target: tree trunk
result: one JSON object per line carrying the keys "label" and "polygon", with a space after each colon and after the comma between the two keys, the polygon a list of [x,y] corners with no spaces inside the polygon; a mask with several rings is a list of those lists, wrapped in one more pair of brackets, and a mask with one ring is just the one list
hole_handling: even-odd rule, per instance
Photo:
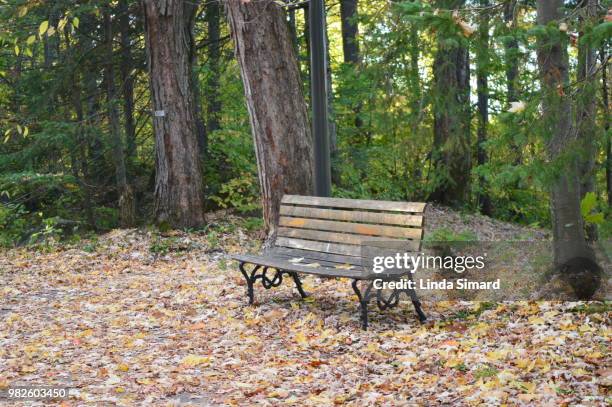
{"label": "tree trunk", "polygon": [[326,79],[328,115],[328,131],[330,151],[331,169],[331,179],[333,185],[340,185],[341,179],[340,180],[339,158],[337,134],[337,128],[335,120],[334,102],[334,98],[332,82],[332,73],[328,31],[326,26],[325,38],[327,43],[326,50]]}
{"label": "tree trunk", "polygon": [[[508,106],[513,102],[518,101],[517,83],[519,74],[519,52],[518,42],[514,36],[513,32],[510,37],[504,42],[506,74],[506,84],[507,88],[506,93]],[[507,0],[504,6],[504,22],[511,27],[507,28],[512,32],[516,26],[517,4],[517,0]],[[522,161],[522,156],[521,147],[513,143],[511,147],[514,152],[514,165],[520,165]]]}
{"label": "tree trunk", "polygon": [[207,102],[207,130],[210,132],[220,129],[220,120],[221,104],[219,92],[220,82],[220,51],[221,47],[220,40],[220,7],[219,0],[208,1],[206,8],[206,19],[208,27],[208,61],[210,71],[207,82],[207,90],[206,94]]}
{"label": "tree trunk", "polygon": [[[596,56],[594,48],[588,45],[588,41],[579,41],[578,56],[577,78],[579,85],[576,101],[576,125],[578,140],[584,149],[581,153],[579,164],[580,188],[580,196],[582,200],[588,192],[594,191],[596,145],[595,140],[597,132],[596,117],[596,83],[595,72]],[[580,35],[580,40],[584,39],[585,34],[584,30],[590,25],[596,23],[598,0],[583,0],[581,6],[581,22],[583,26]],[[587,238],[590,242],[597,240],[597,224],[586,225]]]}
{"label": "tree trunk", "polygon": [[[537,55],[542,87],[543,122],[548,139],[546,147],[551,160],[556,161],[572,148],[571,101],[564,92],[569,76],[568,70],[567,37],[562,31],[560,34],[543,36],[538,41]],[[586,242],[583,221],[580,210],[580,185],[576,161],[564,158],[564,164],[551,187],[551,206],[553,229],[554,260],[557,267],[562,267],[577,258],[586,258],[594,262],[594,254]],[[562,0],[537,0],[537,20],[539,25],[557,25],[562,16],[560,11],[563,5]],[[586,274],[582,273],[580,280],[570,280],[579,297],[588,298],[594,293],[592,276],[593,270]]]}
{"label": "tree trunk", "polygon": [[[231,30],[235,45],[235,51],[242,75],[257,159],[265,225],[270,237],[274,237],[279,211],[280,200],[284,194],[313,194],[313,144],[297,61],[283,9],[270,0],[247,2],[228,0],[225,4]],[[257,18],[257,24],[250,23]]]}
{"label": "tree trunk", "polygon": [[131,49],[130,28],[130,17],[128,4],[127,0],[120,0],[118,4],[118,8],[121,49],[121,58],[120,67],[121,79],[123,83],[122,90],[123,95],[124,121],[124,128],[126,143],[126,160],[130,165],[135,158],[136,146],[136,128],[134,120],[134,82],[132,72],[134,65]]}
{"label": "tree trunk", "polygon": [[[355,68],[360,62],[360,54],[358,38],[358,23],[357,19],[358,15],[358,0],[341,0],[340,3],[342,40],[343,46],[344,63],[353,64]],[[361,128],[363,126],[363,122],[360,116],[362,105],[359,101],[353,108],[355,116],[354,124],[357,129]]]}
{"label": "tree trunk", "polygon": [[[489,26],[488,21],[490,17],[487,13],[482,13],[479,26],[479,34],[477,54],[477,80],[478,118],[477,141],[477,162],[480,167],[487,163],[487,153],[484,145],[487,139],[489,90],[488,85],[488,73],[490,61],[489,52]],[[492,209],[491,200],[488,194],[488,187],[484,178],[480,175],[479,179],[480,189],[477,199],[478,205],[482,213],[488,216],[492,216]],[[480,5],[485,7],[489,5],[489,0],[481,0]]]}
{"label": "tree trunk", "polygon": [[[447,205],[458,206],[466,201],[468,191],[471,167],[470,140],[469,59],[469,54],[467,48],[459,43],[455,45],[449,45],[444,38],[438,38],[433,70],[434,74],[433,92],[436,96],[434,103],[434,137],[433,160],[438,178],[430,199]],[[464,4],[464,0],[440,0],[436,3],[440,9],[458,9]]]}
{"label": "tree trunk", "polygon": [[[606,119],[605,123],[606,149],[606,183],[608,207],[612,207],[612,138],[609,133],[610,121]],[[602,71],[602,98],[604,117],[610,117],[608,84],[608,72],[610,65],[608,64]],[[605,63],[607,56],[606,50],[602,48],[600,52],[600,58],[602,65]],[[612,211],[608,213],[612,215]]]}
{"label": "tree trunk", "polygon": [[175,227],[200,227],[204,224],[202,175],[198,151],[196,110],[192,81],[191,53],[193,48],[192,28],[197,5],[195,1],[183,0],[142,0],[145,17],[145,36],[152,100],[156,153],[155,212],[157,221]]}
{"label": "tree trunk", "polygon": [[118,195],[119,207],[119,218],[121,227],[132,227],[135,223],[135,206],[133,193],[127,181],[124,150],[121,132],[119,115],[114,100],[116,93],[114,78],[113,53],[113,40],[112,21],[110,15],[110,10],[104,10],[104,20],[106,55],[106,60],[104,68],[104,81],[106,86],[108,115],[111,134],[111,139],[113,155],[115,167],[115,175]]}
{"label": "tree trunk", "polygon": [[[75,70],[72,77],[72,89],[71,96],[72,102],[76,115],[77,126],[75,132],[75,139],[76,145],[74,149],[75,163],[73,173],[79,185],[83,192],[83,209],[88,225],[95,231],[96,227],[91,198],[91,190],[87,183],[89,176],[89,168],[87,160],[85,131],[86,127],[82,99],[82,94],[80,76],[79,72]],[[76,56],[79,57],[85,53],[86,45],[91,41],[82,35],[78,35],[75,47],[76,51]]]}
{"label": "tree trunk", "polygon": [[360,60],[358,37],[358,23],[356,19],[358,15],[358,0],[340,0],[341,24],[343,47],[344,62],[347,63],[358,64]]}

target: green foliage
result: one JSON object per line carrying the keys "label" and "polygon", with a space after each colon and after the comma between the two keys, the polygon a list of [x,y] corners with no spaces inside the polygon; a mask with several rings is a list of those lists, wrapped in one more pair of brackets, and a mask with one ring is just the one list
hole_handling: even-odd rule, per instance
{"label": "green foliage", "polygon": [[[337,132],[337,151],[333,163],[338,176],[332,193],[339,197],[418,201],[429,201],[432,191],[451,176],[449,169],[434,166],[433,136],[436,123],[434,107],[448,96],[435,87],[433,67],[437,50],[465,45],[474,57],[488,45],[486,71],[488,75],[489,121],[484,147],[489,161],[477,167],[475,89],[472,85],[470,157],[472,163],[471,190],[462,205],[465,210],[477,211],[476,196],[486,192],[492,200],[494,218],[543,227],[550,227],[549,186],[568,163],[584,156],[582,145],[574,145],[555,162],[548,161],[547,144],[552,136],[542,119],[542,95],[535,51],[540,43],[546,45],[559,38],[568,47],[570,58],[570,83],[576,80],[577,46],[605,47],[609,41],[612,24],[599,18],[592,21],[580,18],[575,2],[566,3],[566,31],[559,24],[537,25],[532,2],[519,2],[519,13],[514,24],[505,24],[500,7],[476,7],[471,3],[457,10],[444,9],[441,2],[375,0],[359,4],[360,64],[343,63],[339,8],[333,4],[328,11],[328,31],[333,90],[332,110]],[[28,2],[9,0],[0,9],[0,192],[0,245],[13,245],[30,241],[49,241],[89,229],[106,230],[119,227],[113,155],[102,66],[109,61],[102,44],[101,8],[113,7],[114,32],[119,33],[117,2],[59,0],[51,2]],[[219,129],[207,129],[207,149],[202,160],[207,211],[225,208],[248,214],[259,209],[260,193],[249,116],[244,101],[244,91],[227,24],[221,22],[221,43],[208,45],[208,25],[199,17],[195,23],[194,69],[202,115],[208,126],[213,102],[209,79],[219,76]],[[126,160],[142,223],[149,223],[154,209],[155,143],[150,114],[150,96],[140,16],[134,16],[129,35],[134,66],[130,76],[134,81],[137,134],[135,153]],[[596,165],[595,188],[600,204],[589,194],[582,203],[584,222],[597,224],[601,237],[612,236],[612,225],[604,220],[605,180],[603,165]],[[597,130],[593,135],[598,149],[596,163],[605,162],[605,116],[600,98],[600,69],[591,85],[598,99]],[[303,13],[296,13],[297,42],[305,94],[308,102],[308,54]],[[516,109],[512,108],[507,90],[507,70],[511,61],[520,64],[514,84]],[[458,235],[448,230],[438,230],[429,239],[449,241],[471,240],[476,236]],[[480,39],[477,31],[484,16],[492,34],[487,45]],[[122,129],[125,124],[123,96],[118,85],[118,96],[110,100],[120,112]],[[111,61],[118,75],[117,82],[123,84],[119,44]],[[209,49],[217,45],[221,55],[217,72],[210,62]],[[259,218],[247,218],[243,223],[248,231],[262,227]],[[222,232],[216,226],[208,229],[211,241],[218,241]],[[581,84],[572,85],[564,90],[571,99]],[[169,227],[163,223],[157,226],[162,233]],[[152,251],[164,252],[164,242]],[[569,40],[579,33],[578,44]],[[515,40],[518,47],[506,49]],[[467,146],[447,145],[447,149]]]}
{"label": "green foliage", "polygon": [[581,214],[586,224],[593,224],[598,225],[604,223],[604,212],[596,212],[597,206],[597,195],[593,192],[587,192],[581,202],[580,208],[581,210]]}
{"label": "green foliage", "polygon": [[16,245],[22,238],[26,232],[28,225],[26,217],[28,213],[22,205],[12,205],[0,205],[0,246],[10,247]]}
{"label": "green foliage", "polygon": [[475,233],[470,231],[455,232],[447,228],[440,228],[428,232],[425,236],[424,241],[429,242],[465,242],[476,241],[477,237]]}
{"label": "green foliage", "polygon": [[256,179],[254,179],[253,174],[243,172],[242,177],[232,179],[222,185],[219,191],[219,196],[213,196],[211,199],[215,201],[221,208],[233,207],[240,212],[249,212],[259,208],[259,187]]}

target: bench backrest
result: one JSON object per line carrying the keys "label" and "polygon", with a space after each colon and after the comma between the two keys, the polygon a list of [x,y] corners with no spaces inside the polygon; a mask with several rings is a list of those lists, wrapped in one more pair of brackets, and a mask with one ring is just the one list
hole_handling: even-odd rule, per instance
{"label": "bench backrest", "polygon": [[362,257],[362,245],[366,245],[370,242],[385,241],[383,242],[396,241],[412,250],[419,250],[423,235],[425,203],[366,200],[289,195],[285,195],[282,199],[280,210],[280,216],[276,242],[276,247],[328,253],[343,260]]}

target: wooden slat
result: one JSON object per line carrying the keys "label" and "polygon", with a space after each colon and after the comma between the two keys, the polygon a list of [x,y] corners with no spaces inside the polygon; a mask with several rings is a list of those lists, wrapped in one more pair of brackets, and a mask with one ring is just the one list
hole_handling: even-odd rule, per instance
{"label": "wooden slat", "polygon": [[388,201],[366,200],[335,198],[319,197],[292,195],[285,195],[282,199],[283,204],[305,205],[316,206],[339,208],[362,209],[369,210],[390,211],[403,212],[422,213],[426,207],[426,203],[412,202],[398,202]]}
{"label": "wooden slat", "polygon": [[387,224],[396,225],[421,227],[423,222],[423,215],[394,214],[381,212],[375,212],[355,211],[332,209],[326,209],[285,205],[281,205],[280,210],[280,214],[290,216],[333,220],[346,221],[351,221],[361,223]]}
{"label": "wooden slat", "polygon": [[343,233],[327,232],[316,230],[292,228],[280,227],[278,230],[278,236],[291,237],[303,239],[320,241],[325,242],[329,242],[342,243],[356,245],[362,245],[375,241],[380,242],[391,241],[399,243],[400,242],[404,242],[407,240],[387,237],[376,237]]}
{"label": "wooden slat", "polygon": [[362,265],[362,257],[348,256],[330,253],[319,252],[283,247],[274,247],[271,251],[271,253],[280,257],[293,258],[297,258],[304,257],[305,259],[309,259],[313,261],[322,261],[337,264],[341,264]]}
{"label": "wooden slat", "polygon": [[268,255],[261,256],[245,255],[231,255],[232,259],[243,262],[265,266],[273,268],[302,273],[334,278],[338,277],[342,277],[358,279],[367,278],[370,273],[365,273],[360,269],[349,270],[325,267],[308,267],[305,265],[294,264],[289,262],[284,259]]}
{"label": "wooden slat", "polygon": [[360,235],[379,236],[394,237],[419,240],[422,234],[422,230],[415,228],[403,228],[395,226],[389,226],[365,224],[312,219],[286,217],[281,216],[278,225],[287,227],[341,232],[352,233]]}
{"label": "wooden slat", "polygon": [[281,237],[276,238],[276,245],[280,246],[313,251],[339,254],[351,256],[361,256],[361,246],[333,243],[327,243],[293,238]]}

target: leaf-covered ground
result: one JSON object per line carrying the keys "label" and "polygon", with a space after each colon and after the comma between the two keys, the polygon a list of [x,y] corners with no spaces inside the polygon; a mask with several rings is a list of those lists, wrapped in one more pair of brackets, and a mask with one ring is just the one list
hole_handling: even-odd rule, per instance
{"label": "leaf-covered ground", "polygon": [[430,322],[420,326],[409,303],[387,312],[371,311],[371,329],[366,332],[359,330],[357,304],[348,281],[305,278],[306,288],[313,296],[302,302],[289,281],[274,290],[256,289],[256,307],[247,306],[243,278],[224,253],[258,251],[258,239],[229,220],[222,227],[200,234],[169,233],[163,236],[145,231],[130,230],[114,231],[95,240],[68,246],[54,246],[45,250],[19,249],[0,252],[0,390],[15,384],[70,386],[76,389],[63,405],[316,405],[502,405],[610,405],[612,380],[610,310],[601,303],[425,303]]}

